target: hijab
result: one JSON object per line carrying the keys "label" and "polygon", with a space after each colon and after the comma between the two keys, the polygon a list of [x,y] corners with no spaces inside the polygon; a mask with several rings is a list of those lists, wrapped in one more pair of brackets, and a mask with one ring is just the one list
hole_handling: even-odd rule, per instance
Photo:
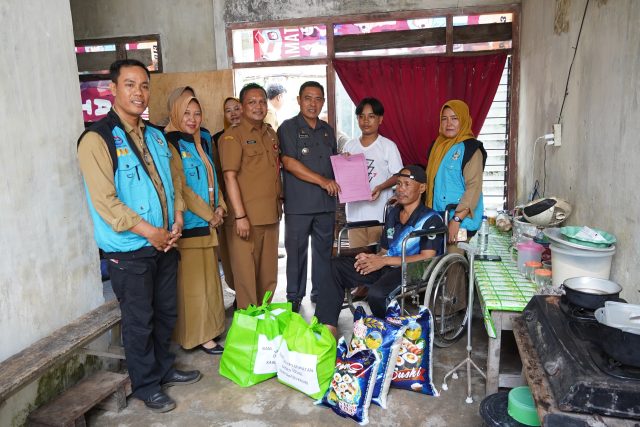
{"label": "hijab", "polygon": [[232,97],[228,97],[224,100],[223,105],[223,113],[224,127],[225,131],[229,126],[230,128],[231,124],[226,117],[226,116],[224,113],[225,106],[228,101],[233,100],[240,104],[240,102],[238,98]]}
{"label": "hijab", "polygon": [[[182,120],[189,105],[192,101],[197,102],[202,112],[202,107],[197,98],[183,91],[173,102],[169,118],[169,124],[165,127],[165,132],[177,131],[183,133],[189,133],[181,127]],[[209,200],[217,206],[217,185],[214,170],[211,162],[209,158],[202,147],[200,131],[199,128],[193,135],[195,146],[201,160],[204,165],[207,172],[207,177],[209,192]]]}
{"label": "hijab", "polygon": [[450,108],[457,115],[460,125],[460,129],[456,136],[449,138],[442,133],[442,124],[440,125],[438,137],[434,143],[430,153],[426,170],[427,178],[427,206],[433,206],[434,188],[436,174],[444,157],[451,147],[458,143],[475,137],[471,129],[472,120],[469,113],[469,107],[464,101],[458,100],[448,100],[442,107],[440,111],[440,119],[442,116],[445,108]]}

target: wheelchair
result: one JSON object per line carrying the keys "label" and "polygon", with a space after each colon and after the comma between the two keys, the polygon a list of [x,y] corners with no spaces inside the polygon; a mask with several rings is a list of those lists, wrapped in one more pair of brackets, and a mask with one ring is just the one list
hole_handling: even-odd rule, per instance
{"label": "wheelchair", "polygon": [[[447,238],[443,243],[443,253],[430,259],[411,263],[407,262],[405,252],[407,241],[411,238],[448,234],[448,212],[456,208],[455,203],[446,207],[444,218],[445,227],[434,230],[416,230],[406,236],[402,242],[401,260],[402,280],[398,287],[389,294],[388,301],[397,300],[403,312],[407,315],[416,314],[420,307],[420,301],[431,310],[434,321],[434,343],[437,347],[445,348],[458,341],[465,331],[465,326],[471,314],[471,309],[466,303],[466,296],[468,292],[469,262],[465,255],[457,253],[447,253]],[[360,221],[347,223],[338,233],[336,256],[341,256],[344,233],[354,229],[385,225],[377,221]],[[348,307],[353,312],[357,309],[349,288],[346,292],[344,308]],[[385,219],[388,206],[389,202],[385,207]]]}

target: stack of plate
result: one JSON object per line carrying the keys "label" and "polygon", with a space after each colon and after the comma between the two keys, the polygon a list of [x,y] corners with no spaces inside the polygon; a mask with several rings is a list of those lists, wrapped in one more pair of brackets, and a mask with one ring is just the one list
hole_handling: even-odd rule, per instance
{"label": "stack of plate", "polygon": [[564,227],[560,228],[545,228],[542,233],[549,239],[551,243],[555,244],[561,247],[565,247],[590,251],[597,251],[608,252],[615,251],[615,246],[616,238],[612,235],[604,231],[597,229],[593,229],[606,239],[606,243],[603,243],[584,240],[576,236],[582,227]]}
{"label": "stack of plate", "polygon": [[573,226],[567,226],[560,228],[560,230],[565,239],[571,242],[594,248],[608,248],[616,242],[615,236],[603,230],[594,228]]}

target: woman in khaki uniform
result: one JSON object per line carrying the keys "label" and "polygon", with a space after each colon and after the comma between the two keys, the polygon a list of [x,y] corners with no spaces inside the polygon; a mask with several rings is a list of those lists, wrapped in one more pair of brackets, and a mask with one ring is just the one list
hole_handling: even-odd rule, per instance
{"label": "woman in khaki uniform", "polygon": [[[226,195],[219,152],[219,139],[225,131],[232,126],[236,126],[240,123],[242,114],[242,108],[238,99],[234,97],[227,97],[223,103],[224,119],[224,128],[212,136],[213,142],[212,147],[212,155],[220,188]],[[229,236],[235,233],[233,221],[227,221],[224,225],[218,229],[219,247],[220,256],[224,273],[224,278],[229,288],[235,289],[234,278],[231,265],[230,251],[228,242]]]}
{"label": "woman in khaki uniform", "polygon": [[178,243],[181,258],[178,270],[177,307],[178,317],[173,337],[183,348],[188,349],[198,347],[209,354],[221,354],[224,348],[214,340],[224,332],[225,320],[224,303],[216,252],[218,243],[215,228],[222,224],[226,211],[226,206],[219,188],[214,165],[203,145],[200,127],[202,120],[202,109],[197,99],[188,93],[184,93],[173,103],[169,123],[165,129],[168,141],[178,152],[175,157],[183,161],[173,162],[174,172],[182,176],[183,194],[187,208],[185,212],[185,225],[182,236]]}

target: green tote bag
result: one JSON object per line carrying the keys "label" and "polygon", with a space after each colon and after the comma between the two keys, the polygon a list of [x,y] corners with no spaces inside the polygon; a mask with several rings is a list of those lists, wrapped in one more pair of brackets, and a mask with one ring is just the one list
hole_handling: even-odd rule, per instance
{"label": "green tote bag", "polygon": [[336,357],[336,341],[332,334],[326,326],[319,323],[316,317],[312,318],[311,324],[307,324],[303,317],[296,313],[292,313],[287,327],[283,333],[282,340],[276,359],[278,381],[302,392],[315,399],[321,398],[329,386],[334,372]]}
{"label": "green tote bag", "polygon": [[242,387],[248,387],[276,376],[276,367],[275,360],[282,338],[282,334],[288,323],[291,315],[291,303],[269,303],[272,292],[267,292],[262,305],[257,307],[252,305],[243,310],[237,310],[234,314],[233,320],[226,339],[224,351],[220,361],[219,373]]}

